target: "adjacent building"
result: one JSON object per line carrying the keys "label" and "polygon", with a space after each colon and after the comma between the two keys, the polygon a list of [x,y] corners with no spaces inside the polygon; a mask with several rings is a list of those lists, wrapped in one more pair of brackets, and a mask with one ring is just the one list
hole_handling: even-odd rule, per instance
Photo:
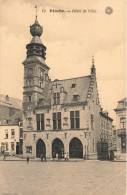
{"label": "adjacent building", "polygon": [[127,106],[127,98],[125,98],[119,101],[118,102],[117,108],[115,109],[114,109],[116,113],[116,119],[117,125],[116,123],[117,135],[117,151],[121,152],[122,153],[126,153],[126,116],[127,112],[126,114]]}
{"label": "adjacent building", "polygon": [[7,95],[0,94],[0,121],[1,121],[5,120],[21,110],[22,108],[22,101],[16,98],[10,97]]}
{"label": "adjacent building", "polygon": [[[32,36],[31,42],[26,46],[27,52],[27,56],[23,63],[24,67],[24,80],[23,103],[23,151],[24,157],[39,158],[42,153],[47,158],[51,158],[57,154],[59,158],[62,158],[65,152],[69,158],[83,158],[88,155],[90,159],[97,159],[97,143],[100,139],[100,136],[110,140],[111,132],[111,124],[112,120],[109,116],[105,115],[101,112],[101,109],[97,87],[96,72],[94,61],[94,58],[92,61],[90,75],[62,80],[57,80],[51,81],[48,74],[50,67],[45,63],[46,55],[46,48],[43,44],[40,38],[42,34],[43,30],[36,18],[35,23],[30,28],[30,32]],[[108,125],[109,131],[105,128],[100,132],[100,124],[104,125]],[[100,121],[100,117],[103,118],[104,124]]]}
{"label": "adjacent building", "polygon": [[101,124],[100,131],[100,139],[106,141],[107,141],[108,145],[108,147],[109,149],[113,147],[113,126],[112,124],[113,120],[112,118],[108,116],[108,112],[106,110],[105,112],[101,111],[100,114],[100,126]]}
{"label": "adjacent building", "polygon": [[114,149],[113,138],[113,128],[112,130],[113,124],[112,126],[113,119],[110,117],[109,116],[107,111],[102,111],[102,110],[101,108],[100,117],[100,137],[97,143],[97,149],[98,159],[102,160],[103,159],[107,160],[108,159],[110,158],[111,151],[113,154]]}
{"label": "adjacent building", "polygon": [[22,120],[22,113],[21,111],[4,121],[0,124],[0,154],[10,155],[21,154],[23,153],[23,137]]}
{"label": "adjacent building", "polygon": [[118,151],[117,150],[117,133],[116,126],[113,125],[112,127],[113,131],[113,142],[114,152]]}

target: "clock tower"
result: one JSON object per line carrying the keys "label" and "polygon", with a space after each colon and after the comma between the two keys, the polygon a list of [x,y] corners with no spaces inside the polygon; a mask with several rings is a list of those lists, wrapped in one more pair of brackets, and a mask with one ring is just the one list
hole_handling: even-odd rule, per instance
{"label": "clock tower", "polygon": [[33,129],[32,122],[32,115],[33,115],[35,111],[35,107],[37,106],[39,101],[43,98],[42,94],[45,86],[48,82],[49,84],[49,78],[48,74],[49,68],[46,64],[45,62],[46,56],[46,48],[43,44],[40,38],[43,32],[43,28],[40,25],[37,20],[37,16],[36,15],[35,23],[31,26],[30,27],[30,32],[32,36],[32,39],[30,43],[26,45],[27,53],[27,55],[25,61],[23,62],[24,68],[24,78],[23,97],[23,109],[25,120],[30,124],[25,127],[25,130],[28,126],[31,131]]}

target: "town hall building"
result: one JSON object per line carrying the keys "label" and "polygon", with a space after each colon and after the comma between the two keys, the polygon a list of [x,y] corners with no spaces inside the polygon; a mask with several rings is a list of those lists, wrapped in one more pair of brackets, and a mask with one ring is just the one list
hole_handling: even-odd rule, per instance
{"label": "town hall building", "polygon": [[36,158],[40,158],[42,153],[45,157],[50,159],[57,154],[58,158],[62,158],[65,152],[69,158],[83,158],[87,156],[90,159],[97,159],[97,143],[100,139],[100,117],[102,117],[102,111],[99,100],[97,87],[96,76],[96,69],[94,63],[94,59],[92,59],[90,75],[75,78],[71,78],[63,80],[57,80],[51,81],[48,75],[49,68],[45,61],[46,59],[46,48],[41,41],[40,37],[43,33],[43,29],[38,22],[36,17],[35,23],[30,27],[30,32],[32,36],[32,40],[26,47],[27,51],[27,55],[25,61],[23,62],[24,68],[24,80],[23,103],[23,153],[24,157]]}

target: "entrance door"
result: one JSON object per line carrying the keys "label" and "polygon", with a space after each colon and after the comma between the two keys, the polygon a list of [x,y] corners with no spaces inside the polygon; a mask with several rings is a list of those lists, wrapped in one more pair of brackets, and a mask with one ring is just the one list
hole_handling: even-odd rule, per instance
{"label": "entrance door", "polygon": [[52,146],[52,157],[56,157],[56,155],[57,153],[59,158],[65,157],[64,156],[64,145],[62,141],[59,139],[57,138],[53,141]]}
{"label": "entrance door", "polygon": [[16,154],[19,154],[19,142],[16,142]]}
{"label": "entrance door", "polygon": [[69,157],[72,158],[83,158],[83,146],[81,142],[78,138],[73,138],[70,143],[69,146]]}
{"label": "entrance door", "polygon": [[46,147],[44,141],[41,139],[39,139],[36,146],[36,158],[40,158],[40,157],[42,153],[44,157],[46,154]]}
{"label": "entrance door", "polygon": [[121,151],[122,153],[126,153],[126,134],[125,136],[121,136]]}

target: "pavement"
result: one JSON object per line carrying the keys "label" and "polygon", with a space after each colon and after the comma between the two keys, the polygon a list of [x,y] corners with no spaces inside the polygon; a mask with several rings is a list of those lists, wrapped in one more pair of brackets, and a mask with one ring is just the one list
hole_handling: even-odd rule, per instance
{"label": "pavement", "polygon": [[122,161],[107,161],[89,160],[75,159],[78,161],[69,161],[65,162],[64,160],[60,162],[58,161],[47,161],[47,163],[40,162],[40,159],[30,159],[30,163],[27,163],[25,159],[20,159],[17,157],[7,157],[6,162],[1,159],[0,164],[0,194],[5,195],[66,195],[122,195],[126,195],[126,163]]}
{"label": "pavement", "polygon": [[[125,162],[127,161],[126,154],[124,153],[119,153],[121,154],[116,154],[114,159],[113,162]],[[16,156],[7,156],[5,157],[5,161],[25,161],[27,160],[23,158],[23,156],[18,155]],[[71,158],[69,159],[67,159],[66,162],[74,162],[85,161],[87,160]],[[57,161],[58,162],[65,162],[65,159],[54,159],[56,160],[50,159],[46,159],[46,162],[52,162],[50,161],[55,162]],[[36,158],[34,159],[30,159],[31,162],[40,162],[41,160],[40,158]],[[0,156],[0,161],[3,161],[4,157],[3,159],[3,156]]]}

